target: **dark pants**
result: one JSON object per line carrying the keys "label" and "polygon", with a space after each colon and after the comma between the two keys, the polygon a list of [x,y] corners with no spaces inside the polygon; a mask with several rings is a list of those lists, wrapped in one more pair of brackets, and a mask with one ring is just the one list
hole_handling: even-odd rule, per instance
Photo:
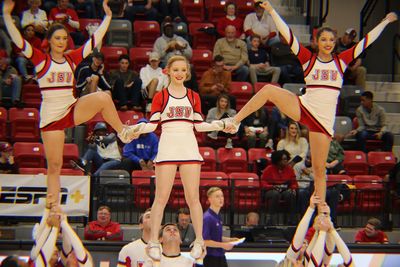
{"label": "dark pants", "polygon": [[159,15],[156,9],[154,8],[146,9],[144,5],[142,5],[134,4],[134,5],[126,7],[124,15],[125,19],[132,21],[136,20],[137,14],[144,14],[146,20],[156,20],[156,22],[159,18]]}
{"label": "dark pants", "polygon": [[[364,130],[362,131],[357,133],[357,134],[356,138],[359,145],[359,149],[365,152],[367,152],[366,145],[366,140],[376,140],[375,134],[379,132],[375,131],[370,131]],[[388,132],[384,132],[382,136],[383,148],[381,148],[385,151],[392,151],[393,142],[394,138],[392,133]]]}
{"label": "dark pants", "polygon": [[282,70],[281,71],[279,82],[280,84],[289,83],[304,83],[304,78],[303,71],[301,67],[302,66],[294,65],[283,65],[278,67]]}
{"label": "dark pants", "polygon": [[79,31],[75,32],[70,32],[71,38],[73,39],[75,46],[80,46],[84,44],[86,40],[85,41],[85,37],[82,32],[78,32]]}
{"label": "dark pants", "polygon": [[85,153],[83,157],[81,158],[88,162],[92,162],[95,166],[97,169],[93,175],[97,177],[98,176],[100,175],[101,171],[105,170],[109,170],[118,168],[121,162],[119,160],[111,159],[105,159],[100,156],[95,148],[89,148]]}
{"label": "dark pants", "polygon": [[228,267],[228,265],[225,256],[223,256],[219,257],[206,255],[203,262],[205,264],[202,266],[207,267]]}
{"label": "dark pants", "polygon": [[179,0],[171,0],[169,4],[168,5],[167,0],[160,0],[158,4],[155,5],[155,6],[163,18],[167,16],[172,16],[170,17],[174,18],[179,16],[182,17],[182,15],[180,13],[180,5]]}
{"label": "dark pants", "polygon": [[141,106],[143,102],[143,100],[141,92],[141,80],[139,79],[135,79],[133,85],[129,87],[125,87],[124,82],[122,79],[117,79],[114,85],[114,98],[119,101],[118,102],[119,106],[123,106],[128,104],[129,101],[134,106]]}

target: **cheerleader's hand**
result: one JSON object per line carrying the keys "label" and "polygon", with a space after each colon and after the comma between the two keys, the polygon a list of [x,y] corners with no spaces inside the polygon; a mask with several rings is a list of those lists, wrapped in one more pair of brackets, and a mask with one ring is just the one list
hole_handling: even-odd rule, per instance
{"label": "cheerleader's hand", "polygon": [[215,120],[211,122],[211,125],[213,125],[215,130],[217,131],[221,131],[224,130],[225,126],[225,125],[224,121],[220,120]]}
{"label": "cheerleader's hand", "polygon": [[222,130],[227,133],[234,134],[239,130],[240,123],[238,123],[233,119],[235,118],[226,118],[221,120],[225,123],[225,128]]}
{"label": "cheerleader's hand", "polygon": [[260,6],[265,9],[268,13],[271,13],[273,10],[273,8],[269,1],[264,1]]}
{"label": "cheerleader's hand", "polygon": [[387,14],[385,18],[386,19],[391,23],[397,20],[398,19],[398,15],[394,12],[391,12]]}

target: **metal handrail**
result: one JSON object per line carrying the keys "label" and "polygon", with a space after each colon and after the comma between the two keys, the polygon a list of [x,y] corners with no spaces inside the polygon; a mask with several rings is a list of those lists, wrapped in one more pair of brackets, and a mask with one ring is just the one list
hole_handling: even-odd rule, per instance
{"label": "metal handrail", "polygon": [[398,62],[399,60],[400,62],[400,52],[397,48],[397,44],[399,40],[400,42],[400,34],[395,34],[393,38],[393,44],[392,61],[392,82],[396,81],[395,80],[395,74],[396,58]]}
{"label": "metal handrail", "polygon": [[378,2],[377,0],[367,0],[367,1],[364,5],[360,13],[360,29],[359,33],[360,39],[364,36],[364,27],[366,26],[367,22],[372,14],[373,11],[375,7]]}

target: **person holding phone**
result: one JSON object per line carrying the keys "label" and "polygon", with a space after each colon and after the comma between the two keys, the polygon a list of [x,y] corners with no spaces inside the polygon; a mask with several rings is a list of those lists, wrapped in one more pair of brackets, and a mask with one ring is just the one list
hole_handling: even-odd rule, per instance
{"label": "person holding phone", "polygon": [[104,72],[104,56],[101,52],[95,51],[92,54],[92,56],[90,64],[82,67],[78,70],[77,75],[77,83],[76,87],[79,91],[81,96],[92,93],[98,91],[104,91],[111,95],[111,91],[112,87],[111,86],[105,77]]}

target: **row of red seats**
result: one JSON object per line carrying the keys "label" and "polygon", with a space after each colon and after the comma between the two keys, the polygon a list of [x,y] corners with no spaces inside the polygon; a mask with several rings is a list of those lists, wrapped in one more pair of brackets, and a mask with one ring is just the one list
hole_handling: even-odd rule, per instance
{"label": "row of red seats", "polygon": [[[236,211],[245,211],[257,210],[266,204],[262,202],[261,194],[262,190],[259,179],[256,173],[240,172],[235,172],[228,174],[224,172],[202,172],[200,182],[200,197],[203,207],[207,207],[207,192],[208,188],[216,186],[221,188],[224,192],[224,198],[225,206],[233,205]],[[337,208],[339,212],[347,213],[354,211],[357,206],[357,211],[366,212],[378,212],[383,208],[385,190],[383,180],[381,177],[374,175],[357,175],[353,177],[346,175],[328,175],[328,186],[333,186],[341,183],[355,186],[356,190],[350,190],[350,196],[345,200],[340,202]],[[150,177],[154,177],[154,171],[132,171],[132,185],[134,186],[135,202],[138,207],[145,208],[150,206]],[[184,194],[183,185],[178,172],[174,182],[174,186],[168,203],[170,207],[176,209],[186,205]],[[230,191],[234,190],[233,199],[232,201]]]}
{"label": "row of red seats", "polygon": [[[17,108],[12,108],[7,111],[4,107],[0,107],[0,140],[7,140],[9,139],[13,142],[37,142],[40,140],[39,119],[39,110],[36,108],[25,108],[21,109]],[[133,111],[118,111],[118,114],[122,122],[126,124],[136,124],[139,119],[144,117],[143,112]],[[87,122],[87,132],[91,133],[96,123],[104,120],[101,114],[99,113]],[[40,94],[39,88],[37,93]],[[7,127],[9,123],[10,127]],[[110,126],[110,130],[112,130]]]}

